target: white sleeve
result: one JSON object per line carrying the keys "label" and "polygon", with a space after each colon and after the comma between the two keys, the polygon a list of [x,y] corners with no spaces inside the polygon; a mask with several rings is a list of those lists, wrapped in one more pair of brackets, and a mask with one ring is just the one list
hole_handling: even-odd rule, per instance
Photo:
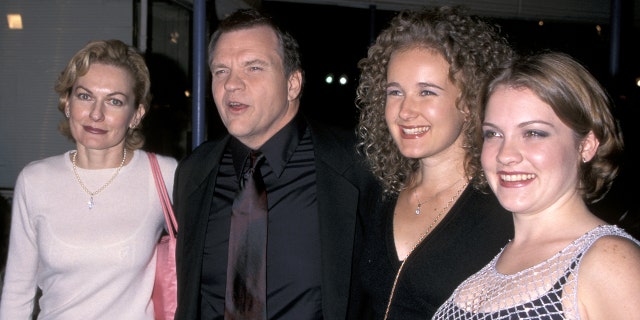
{"label": "white sleeve", "polygon": [[29,206],[28,196],[38,196],[28,194],[28,182],[23,169],[18,178],[14,190],[14,194],[12,202],[12,215],[7,263],[4,278],[4,283],[0,300],[0,320],[11,320],[30,319],[34,306],[34,301],[37,287],[36,282],[36,277],[38,266],[38,252],[35,229],[29,215]]}

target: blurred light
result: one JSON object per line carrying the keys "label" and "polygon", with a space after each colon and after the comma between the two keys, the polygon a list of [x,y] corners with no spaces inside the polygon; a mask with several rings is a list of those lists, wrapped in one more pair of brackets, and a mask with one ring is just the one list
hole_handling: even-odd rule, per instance
{"label": "blurred light", "polygon": [[7,14],[7,18],[8,24],[9,29],[23,29],[21,14]]}
{"label": "blurred light", "polygon": [[185,90],[184,95],[185,93],[185,97],[189,98],[191,95],[190,91],[189,90]]}
{"label": "blurred light", "polygon": [[334,78],[333,74],[329,74],[325,77],[325,81],[328,85],[329,84],[333,83]]}
{"label": "blurred light", "polygon": [[170,42],[171,42],[177,45],[179,37],[180,36],[178,32],[176,31],[170,33]]}
{"label": "blurred light", "polygon": [[640,87],[640,77],[636,78],[636,86],[639,87]]}
{"label": "blurred light", "polygon": [[339,83],[342,85],[345,85],[346,84],[348,80],[346,75],[341,75],[339,79]]}
{"label": "blurred light", "polygon": [[600,25],[596,25],[596,29],[597,33],[600,37],[601,34],[602,28]]}
{"label": "blurred light", "polygon": [[544,21],[543,20],[539,20],[538,23],[539,26],[543,26],[544,25]]}

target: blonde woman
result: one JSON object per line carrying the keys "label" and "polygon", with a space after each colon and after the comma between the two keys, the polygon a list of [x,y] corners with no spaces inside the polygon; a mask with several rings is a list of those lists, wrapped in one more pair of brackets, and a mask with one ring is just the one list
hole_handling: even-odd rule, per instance
{"label": "blonde woman", "polygon": [[[28,164],[20,173],[16,183],[13,202],[8,260],[0,308],[0,320],[30,319],[36,303],[40,307],[38,319],[154,319],[151,297],[155,273],[155,246],[164,227],[164,217],[147,156],[140,148],[144,141],[139,125],[149,108],[150,94],[149,73],[142,56],[120,40],[92,41],[75,54],[59,77],[55,87],[60,96],[58,108],[65,117],[61,125],[61,132],[75,142],[76,149]],[[159,162],[168,190],[172,190],[173,176],[177,161],[173,158],[158,156]],[[36,287],[42,289],[42,296],[35,302]]]}

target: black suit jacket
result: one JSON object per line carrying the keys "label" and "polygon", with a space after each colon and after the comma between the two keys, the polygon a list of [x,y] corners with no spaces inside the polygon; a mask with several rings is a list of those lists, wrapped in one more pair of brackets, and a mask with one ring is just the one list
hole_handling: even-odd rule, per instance
{"label": "black suit jacket", "polygon": [[[317,182],[317,204],[319,212],[320,223],[322,270],[322,303],[324,319],[353,319],[360,307],[361,296],[359,278],[355,274],[362,245],[363,221],[372,208],[380,189],[378,184],[355,152],[355,135],[345,130],[310,124],[312,138],[314,146]],[[176,171],[174,190],[174,204],[179,227],[176,252],[178,280],[178,307],[175,319],[195,320],[199,319],[200,307],[200,282],[205,234],[219,163],[229,139],[228,135],[220,139],[204,143],[193,151],[191,155],[181,161]]]}

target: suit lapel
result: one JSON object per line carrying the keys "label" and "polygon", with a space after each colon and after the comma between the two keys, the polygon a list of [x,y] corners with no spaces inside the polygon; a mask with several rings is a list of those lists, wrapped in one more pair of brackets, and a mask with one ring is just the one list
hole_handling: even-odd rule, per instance
{"label": "suit lapel", "polygon": [[[185,213],[188,217],[181,221],[187,225],[181,230],[188,230],[193,234],[188,237],[184,237],[185,241],[183,248],[189,248],[185,254],[189,258],[185,258],[185,262],[191,263],[193,267],[202,265],[202,255],[204,248],[205,234],[213,197],[220,159],[222,157],[228,138],[225,138],[215,143],[209,152],[206,152],[201,155],[201,160],[196,162],[206,164],[193,169],[186,178],[185,194],[186,208]],[[200,270],[190,270],[199,273],[201,271]],[[188,244],[187,240],[194,241]]]}
{"label": "suit lapel", "polygon": [[324,314],[326,318],[336,319],[345,317],[347,313],[347,304],[351,281],[350,277],[352,268],[353,250],[359,194],[358,189],[345,176],[345,172],[351,168],[353,159],[345,156],[351,154],[344,150],[345,146],[338,143],[339,139],[332,137],[327,138],[322,132],[316,132],[312,131],[316,158],[317,192],[317,201],[320,225],[322,260],[322,281]]}

